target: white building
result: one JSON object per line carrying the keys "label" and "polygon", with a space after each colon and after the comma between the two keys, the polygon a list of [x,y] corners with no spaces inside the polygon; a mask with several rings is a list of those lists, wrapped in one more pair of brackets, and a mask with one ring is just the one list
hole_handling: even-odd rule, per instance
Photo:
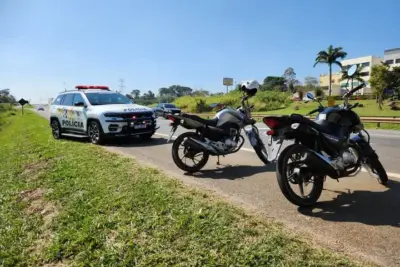
{"label": "white building", "polygon": [[400,48],[397,48],[393,49],[389,49],[384,51],[384,60],[391,68],[396,66],[400,66]]}
{"label": "white building", "polygon": [[[383,59],[375,56],[364,56],[366,57],[362,57],[350,59],[346,59],[342,61],[341,62],[342,66],[355,65],[361,64],[363,67],[361,74],[366,84],[364,88],[359,91],[360,94],[368,94],[372,93],[369,83],[371,68],[374,65],[378,65],[382,64]],[[348,86],[346,80],[342,80],[340,84],[341,89],[345,89],[347,84],[347,89],[351,89],[352,85],[350,80]],[[353,81],[353,87],[357,86],[361,83],[357,81]]]}

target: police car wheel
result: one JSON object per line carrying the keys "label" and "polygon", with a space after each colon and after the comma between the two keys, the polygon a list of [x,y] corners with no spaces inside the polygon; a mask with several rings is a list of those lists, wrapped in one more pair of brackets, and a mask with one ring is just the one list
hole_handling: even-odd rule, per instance
{"label": "police car wheel", "polygon": [[58,120],[54,119],[53,119],[51,124],[52,134],[55,140],[56,139],[60,139],[61,137],[61,128],[59,123]]}
{"label": "police car wheel", "polygon": [[104,135],[101,127],[97,121],[91,121],[88,128],[88,133],[90,140],[93,144],[102,144],[104,140]]}

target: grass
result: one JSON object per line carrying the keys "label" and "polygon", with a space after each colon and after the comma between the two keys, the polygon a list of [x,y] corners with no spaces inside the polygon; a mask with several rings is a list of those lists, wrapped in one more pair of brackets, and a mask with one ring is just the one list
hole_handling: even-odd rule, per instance
{"label": "grass", "polygon": [[243,211],[202,192],[187,188],[174,179],[170,179],[158,170],[139,166],[135,161],[108,152],[100,147],[77,141],[55,140],[51,137],[48,122],[29,111],[23,115],[17,114],[0,134],[0,161],[2,165],[0,172],[0,266],[36,266],[47,264],[54,266],[123,266],[338,266],[357,266],[355,262],[326,250],[314,248],[286,231],[278,224],[246,215]]}
{"label": "grass", "polygon": [[9,104],[6,104],[0,103],[0,132],[2,128],[6,126],[10,119],[10,117],[15,115],[16,113],[16,112],[13,107]]}

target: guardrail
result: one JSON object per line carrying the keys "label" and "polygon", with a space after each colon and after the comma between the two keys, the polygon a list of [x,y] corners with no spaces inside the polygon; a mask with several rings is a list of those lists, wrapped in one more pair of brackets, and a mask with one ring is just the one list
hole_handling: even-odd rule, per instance
{"label": "guardrail", "polygon": [[[380,123],[387,123],[396,124],[400,124],[400,117],[389,117],[391,116],[383,117],[376,117],[370,116],[368,117],[360,117],[362,121],[362,122],[369,123],[377,123],[377,127],[380,127]],[[207,113],[202,113],[198,114],[194,114],[192,115],[197,115],[202,117],[206,117],[209,118],[215,116],[215,114]],[[258,118],[260,119],[264,117],[270,115],[274,115],[272,114],[255,114],[251,116],[254,118]],[[315,117],[311,117],[309,118],[313,118]]]}

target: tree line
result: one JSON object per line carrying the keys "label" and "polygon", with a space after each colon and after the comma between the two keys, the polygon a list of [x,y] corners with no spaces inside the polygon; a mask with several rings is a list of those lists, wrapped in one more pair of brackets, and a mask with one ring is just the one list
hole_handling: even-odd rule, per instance
{"label": "tree line", "polygon": [[10,89],[0,89],[0,103],[5,103],[16,104],[17,102],[15,97],[10,93]]}

